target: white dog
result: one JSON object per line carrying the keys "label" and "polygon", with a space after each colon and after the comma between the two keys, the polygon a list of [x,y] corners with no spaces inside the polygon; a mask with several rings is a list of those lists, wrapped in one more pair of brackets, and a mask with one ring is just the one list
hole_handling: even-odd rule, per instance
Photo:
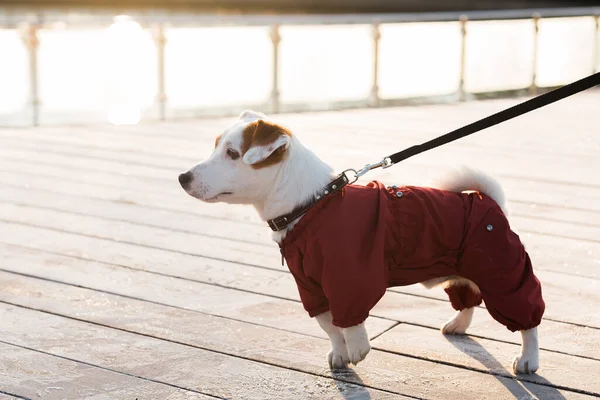
{"label": "white dog", "polygon": [[[513,331],[519,330],[522,335],[522,347],[513,364],[514,373],[533,373],[539,368],[537,331],[544,309],[540,286],[532,271],[530,260],[519,239],[510,229],[504,213],[504,194],[499,184],[483,174],[465,170],[448,178],[434,188],[402,187],[385,188],[377,182],[366,186],[352,185],[302,144],[286,127],[270,121],[261,113],[245,110],[234,124],[227,128],[216,140],[214,152],[209,158],[179,176],[179,182],[188,194],[203,201],[253,205],[274,231],[273,238],[279,244],[296,281],[304,307],[318,322],[330,339],[332,347],[327,359],[331,368],[342,368],[362,361],[371,349],[364,321],[387,287],[421,283],[430,288],[442,284],[458,314],[441,328],[446,334],[464,334],[471,323],[474,308],[484,300],[490,315]],[[336,238],[342,236],[346,242],[342,246]]]}

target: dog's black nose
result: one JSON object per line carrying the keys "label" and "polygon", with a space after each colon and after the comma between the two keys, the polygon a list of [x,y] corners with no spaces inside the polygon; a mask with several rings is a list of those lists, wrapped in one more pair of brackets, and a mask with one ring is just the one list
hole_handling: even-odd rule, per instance
{"label": "dog's black nose", "polygon": [[193,176],[191,172],[189,171],[186,172],[181,174],[180,174],[178,178],[180,185],[185,188],[192,180]]}

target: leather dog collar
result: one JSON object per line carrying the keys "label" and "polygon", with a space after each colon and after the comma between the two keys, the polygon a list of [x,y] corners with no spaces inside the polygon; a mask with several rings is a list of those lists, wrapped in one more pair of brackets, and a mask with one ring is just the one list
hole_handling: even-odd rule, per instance
{"label": "leather dog collar", "polygon": [[284,230],[295,220],[303,215],[311,208],[325,197],[341,190],[350,182],[345,172],[343,173],[334,180],[314,195],[314,199],[307,203],[299,206],[289,213],[267,221],[270,228],[275,232]]}

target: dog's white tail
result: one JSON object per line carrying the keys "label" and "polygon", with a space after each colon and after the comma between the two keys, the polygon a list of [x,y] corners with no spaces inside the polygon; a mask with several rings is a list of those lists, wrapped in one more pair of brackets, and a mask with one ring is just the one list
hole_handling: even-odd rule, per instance
{"label": "dog's white tail", "polygon": [[492,177],[478,170],[474,170],[466,167],[461,167],[436,182],[431,187],[455,192],[472,191],[477,191],[485,194],[493,199],[501,208],[505,215],[508,215],[508,207],[506,201],[505,194],[499,182]]}

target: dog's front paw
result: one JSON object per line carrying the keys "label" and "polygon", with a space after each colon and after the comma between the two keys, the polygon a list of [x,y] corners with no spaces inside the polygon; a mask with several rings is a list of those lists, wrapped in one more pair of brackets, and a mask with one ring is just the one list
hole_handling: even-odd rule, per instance
{"label": "dog's front paw", "polygon": [[341,346],[337,348],[335,347],[327,354],[328,364],[331,369],[343,369],[348,367],[350,360],[347,350],[345,346]]}
{"label": "dog's front paw", "polygon": [[515,357],[513,364],[513,372],[516,374],[520,373],[529,374],[533,374],[538,370],[539,366],[539,357],[536,355],[521,354],[521,355]]}
{"label": "dog's front paw", "polygon": [[347,348],[347,352],[351,363],[357,365],[361,361],[365,359],[371,348],[368,336],[364,324],[362,324],[352,327],[343,329],[344,336]]}
{"label": "dog's front paw", "polygon": [[352,345],[349,343],[347,344],[349,357],[352,364],[357,365],[359,362],[364,360],[371,349],[370,343],[367,338],[366,340],[362,340]]}

